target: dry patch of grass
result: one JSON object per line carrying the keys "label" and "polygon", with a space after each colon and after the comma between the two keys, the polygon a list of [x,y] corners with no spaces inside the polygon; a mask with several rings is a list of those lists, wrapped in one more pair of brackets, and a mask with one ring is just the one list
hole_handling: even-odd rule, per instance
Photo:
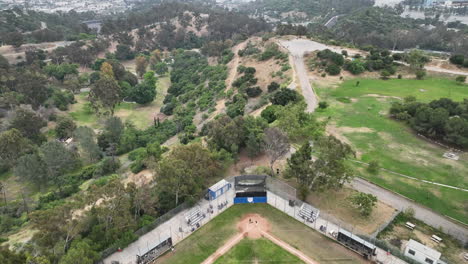
{"label": "dry patch of grass", "polygon": [[369,235],[377,231],[379,227],[391,219],[396,210],[396,209],[384,203],[379,201],[371,214],[368,218],[364,217],[354,208],[349,199],[356,191],[346,187],[338,190],[331,190],[324,193],[312,193],[307,198],[307,202],[317,207],[323,211],[333,214],[337,219],[346,223],[355,228],[353,229],[360,233]]}

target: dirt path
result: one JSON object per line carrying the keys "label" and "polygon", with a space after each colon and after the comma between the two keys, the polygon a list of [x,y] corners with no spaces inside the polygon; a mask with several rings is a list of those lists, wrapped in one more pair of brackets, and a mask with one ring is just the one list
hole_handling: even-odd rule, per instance
{"label": "dirt path", "polygon": [[[246,40],[233,48],[234,57],[232,61],[228,63],[228,68],[230,69],[226,81],[226,87],[225,92],[232,88],[232,84],[237,76],[237,69],[239,65],[240,61],[240,56],[238,55],[238,51],[245,48],[248,42],[248,40]],[[200,130],[203,126],[203,125],[211,120],[225,109],[225,99],[219,100],[216,106],[216,110],[206,119],[202,121],[197,125],[197,129]]]}
{"label": "dirt path", "polygon": [[270,229],[270,225],[268,221],[264,218],[257,214],[249,214],[244,216],[237,226],[240,233],[234,236],[230,239],[210,256],[206,260],[201,263],[204,264],[213,264],[217,259],[225,254],[243,239],[247,237],[251,239],[258,239],[263,237],[268,239],[285,250],[299,258],[303,261],[308,264],[317,264],[319,263],[314,261],[304,254],[283,241],[275,237],[269,233]]}

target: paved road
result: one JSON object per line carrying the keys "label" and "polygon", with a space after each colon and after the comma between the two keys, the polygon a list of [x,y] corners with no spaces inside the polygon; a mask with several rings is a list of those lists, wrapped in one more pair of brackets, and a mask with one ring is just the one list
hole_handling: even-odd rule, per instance
{"label": "paved road", "polygon": [[355,189],[359,191],[372,194],[378,197],[378,199],[400,210],[404,210],[410,207],[414,209],[416,218],[436,228],[442,227],[443,231],[457,238],[461,241],[468,242],[468,228],[461,224],[457,224],[447,218],[436,213],[429,209],[403,197],[360,178],[355,178],[351,185]]}
{"label": "paved road", "polygon": [[314,112],[314,111],[318,105],[318,100],[316,95],[312,87],[308,77],[304,62],[304,59],[302,55],[295,55],[294,54],[293,59],[295,66],[297,75],[299,79],[302,91],[302,95],[303,95],[307,103],[307,107],[306,111],[309,112]]}

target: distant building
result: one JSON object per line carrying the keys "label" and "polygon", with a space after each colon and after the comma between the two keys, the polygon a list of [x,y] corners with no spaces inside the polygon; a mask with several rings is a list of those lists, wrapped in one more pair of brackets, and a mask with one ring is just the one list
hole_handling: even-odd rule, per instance
{"label": "distant building", "polygon": [[416,241],[411,239],[410,239],[405,248],[404,255],[419,262],[423,264],[435,264],[444,263],[440,261],[441,253]]}

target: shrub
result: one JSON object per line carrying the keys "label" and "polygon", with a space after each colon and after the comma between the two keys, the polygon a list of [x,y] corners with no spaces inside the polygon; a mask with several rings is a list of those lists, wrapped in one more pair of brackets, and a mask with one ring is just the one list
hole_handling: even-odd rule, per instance
{"label": "shrub", "polygon": [[250,87],[246,89],[246,92],[249,97],[255,97],[259,96],[262,92],[263,91],[259,88],[261,87],[255,86],[257,87]]}
{"label": "shrub", "polygon": [[348,61],[345,65],[345,69],[355,75],[357,75],[363,73],[365,70],[364,64],[359,60],[355,60],[351,61]]}
{"label": "shrub", "polygon": [[346,57],[348,56],[348,54],[347,50],[343,50],[342,49],[341,54]]}
{"label": "shrub", "polygon": [[419,80],[425,79],[424,78],[427,74],[425,70],[423,69],[419,69],[421,70],[417,70],[415,74],[416,74],[416,78]]}
{"label": "shrub", "polygon": [[398,74],[398,79],[402,79],[403,75],[402,77],[402,74]]}
{"label": "shrub", "polygon": [[280,88],[280,85],[279,84],[275,82],[271,82],[268,86],[268,92],[273,92]]}
{"label": "shrub", "polygon": [[367,171],[371,173],[372,174],[377,174],[380,168],[380,165],[378,161],[376,160],[372,160],[371,162],[370,160],[368,167],[367,166]]}
{"label": "shrub", "polygon": [[464,63],[464,59],[465,61],[464,55],[458,54],[454,55],[452,55],[449,60],[450,60],[451,63],[457,65],[463,65]]}
{"label": "shrub", "polygon": [[381,71],[380,76],[381,74],[381,79],[386,80],[388,80],[391,75],[391,74],[387,69],[386,71],[385,69]]}
{"label": "shrub", "polygon": [[325,101],[321,101],[323,102],[319,102],[318,107],[321,109],[325,109],[330,105]]}
{"label": "shrub", "polygon": [[330,66],[329,64],[325,70],[328,74],[335,76],[340,74],[341,70],[340,67],[334,64],[330,64]]}
{"label": "shrub", "polygon": [[464,76],[457,76],[456,78],[456,82],[462,84],[466,82],[466,78],[468,77]]}
{"label": "shrub", "polygon": [[401,61],[403,59],[403,55],[400,53],[396,53],[392,55],[393,59],[396,60]]}
{"label": "shrub", "polygon": [[141,171],[146,168],[143,161],[141,160],[137,160],[131,164],[130,167],[132,173],[136,173],[135,174],[140,172]]}
{"label": "shrub", "polygon": [[270,100],[274,105],[280,105],[284,106],[288,104],[290,102],[296,101],[300,98],[299,97],[298,93],[294,90],[293,90],[286,88],[282,88],[274,94]]}
{"label": "shrub", "polygon": [[147,154],[146,148],[142,147],[141,147],[134,150],[129,153],[128,158],[129,160],[134,161],[139,159],[143,159],[146,158]]}
{"label": "shrub", "polygon": [[277,114],[276,114],[279,107],[280,106],[273,105],[271,105],[267,107],[261,112],[261,117],[265,119],[268,123],[270,123],[274,122],[277,118]]}

